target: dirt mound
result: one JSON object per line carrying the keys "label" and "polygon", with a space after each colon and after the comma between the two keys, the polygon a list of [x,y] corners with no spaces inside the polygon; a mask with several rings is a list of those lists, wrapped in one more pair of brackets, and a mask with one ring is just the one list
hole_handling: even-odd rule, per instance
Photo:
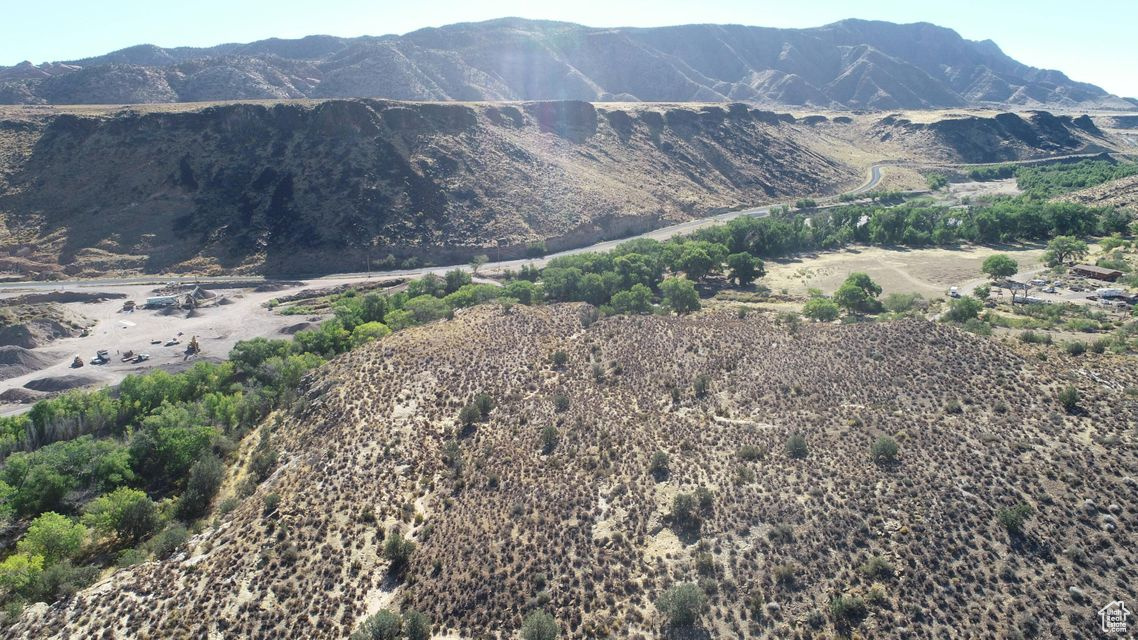
{"label": "dirt mound", "polygon": [[54,291],[56,292],[26,294],[9,299],[5,302],[12,304],[70,303],[80,302],[91,303],[127,298],[126,294],[118,293],[96,292],[62,291]]}
{"label": "dirt mound", "polygon": [[[847,619],[857,637],[992,637],[1009,625],[1001,601],[1038,626],[1038,637],[1084,637],[1098,602],[1111,602],[1122,579],[1138,570],[1138,555],[1125,528],[1138,516],[1129,474],[1138,466],[1138,451],[1123,446],[1138,418],[1138,406],[1122,391],[1138,383],[1138,370],[1117,356],[1026,358],[1009,345],[920,320],[842,325],[803,324],[790,331],[767,315],[714,312],[685,317],[609,317],[582,329],[580,304],[501,309],[479,306],[448,321],[412,328],[336,358],[305,380],[301,401],[272,428],[282,464],[269,480],[196,538],[183,555],[119,570],[104,583],[50,608],[31,610],[9,632],[13,637],[78,636],[152,637],[191,636],[342,638],[377,605],[423,610],[446,637],[476,638],[513,633],[538,602],[561,623],[566,638],[668,638],[655,601],[677,582],[699,582],[710,603],[694,638],[849,636],[829,614],[836,593],[860,598],[866,613]],[[390,579],[382,547],[394,529],[416,543],[400,580]],[[1021,534],[1008,535],[997,514],[1022,502],[1035,510]],[[457,415],[482,392],[495,401],[485,417],[464,430]],[[1083,414],[1065,413],[1054,396],[1056,379],[1077,387]],[[875,461],[872,445],[885,434],[900,443],[896,462]],[[683,492],[693,505],[682,520],[671,516],[675,497]],[[787,454],[791,435],[805,438],[805,460]],[[790,625],[814,618],[822,629],[799,634]],[[651,472],[656,451],[667,456],[666,470]],[[549,365],[557,350],[566,353],[565,367]],[[272,514],[263,508],[268,494],[280,497]],[[207,588],[224,580],[241,588]]]}
{"label": "dirt mound", "polygon": [[20,346],[8,345],[0,347],[0,381],[21,376],[51,366],[57,362],[57,358],[50,354],[34,352]]}
{"label": "dirt mound", "polygon": [[55,319],[42,318],[23,323],[0,327],[0,346],[15,346],[29,349],[42,346],[58,338],[70,337],[78,333],[74,327]]}
{"label": "dirt mound", "polygon": [[293,335],[299,332],[315,328],[317,326],[315,323],[307,322],[303,322],[283,327],[279,331],[280,334],[289,335]]}
{"label": "dirt mound", "polygon": [[15,388],[0,392],[0,403],[9,404],[24,404],[36,402],[43,397],[43,395],[26,389]]}
{"label": "dirt mound", "polygon": [[30,381],[24,385],[24,388],[49,393],[59,392],[83,387],[92,385],[99,382],[98,378],[76,374],[69,374],[61,376],[40,378]]}

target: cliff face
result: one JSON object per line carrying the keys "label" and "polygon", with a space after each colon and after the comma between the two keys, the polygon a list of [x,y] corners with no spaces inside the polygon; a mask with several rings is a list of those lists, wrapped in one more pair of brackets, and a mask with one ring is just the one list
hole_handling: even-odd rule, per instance
{"label": "cliff face", "polygon": [[907,140],[932,150],[938,150],[946,160],[968,163],[984,163],[1026,159],[1048,155],[1060,155],[1102,150],[1107,143],[1104,134],[1088,116],[1055,116],[1048,112],[1037,111],[1024,114],[1001,113],[991,117],[959,117],[942,119],[927,123],[918,123],[896,116],[888,116],[877,122],[872,131],[882,142],[894,139]]}
{"label": "cliff face", "polygon": [[63,272],[259,269],[271,272],[313,272],[363,269],[366,257],[418,255],[439,261],[501,246],[509,253],[532,241],[585,241],[703,215],[712,209],[760,202],[794,194],[831,191],[861,174],[819,155],[800,142],[808,127],[743,107],[597,108],[586,102],[545,102],[503,105],[425,104],[356,100],[303,104],[236,104],[179,112],[118,112],[108,115],[55,115],[21,122],[22,150],[1,167],[0,206],[8,228],[7,253],[62,266]]}
{"label": "cliff face", "polygon": [[1092,85],[1071,80],[1059,71],[1038,69],[1016,62],[990,41],[969,41],[951,30],[927,23],[903,24],[852,19],[812,29],[778,29],[732,25],[684,25],[655,28],[593,28],[575,24],[510,18],[424,29],[401,36],[338,38],[323,36],[196,48],[165,49],[145,44],[84,60],[35,66],[28,63],[0,69],[0,102],[36,104],[112,104],[260,99],[374,97],[408,100],[491,100],[746,101],[834,108],[883,109],[975,106],[992,103],[1134,110],[1135,104]]}

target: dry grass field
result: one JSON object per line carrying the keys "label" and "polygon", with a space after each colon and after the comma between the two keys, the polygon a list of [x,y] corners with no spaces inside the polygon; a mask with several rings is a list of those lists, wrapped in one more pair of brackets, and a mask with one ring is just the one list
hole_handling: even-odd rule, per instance
{"label": "dry grass field", "polygon": [[805,296],[812,287],[828,293],[834,291],[851,272],[865,272],[888,293],[919,293],[926,297],[942,296],[954,285],[965,291],[984,281],[980,269],[985,258],[998,253],[1007,254],[1017,261],[1022,273],[1029,273],[1042,268],[1043,247],[1009,246],[993,247],[965,245],[959,248],[937,248],[911,249],[864,246],[807,256],[792,260],[768,262],[763,284],[778,293],[784,289],[791,295]]}
{"label": "dry grass field", "polygon": [[[1054,351],[1044,361],[1025,345],[1009,346],[921,320],[845,325],[803,325],[792,331],[760,312],[707,311],[689,317],[615,316],[584,327],[579,304],[503,310],[488,304],[459,313],[455,319],[404,331],[336,359],[305,380],[303,400],[268,421],[283,455],[277,472],[193,539],[186,553],[119,571],[70,600],[29,610],[7,636],[47,638],[342,638],[379,607],[414,607],[434,619],[437,632],[452,638],[511,638],[526,613],[540,607],[555,615],[567,638],[806,638],[851,633],[864,638],[1087,637],[1095,630],[1097,609],[1111,600],[1133,598],[1138,569],[1130,528],[1135,519],[1138,372],[1125,357],[1089,354],[1076,362]],[[695,631],[673,634],[654,605],[663,591],[680,582],[697,582],[711,603]],[[404,571],[395,577],[380,549],[396,530],[417,544]],[[996,514],[1023,502],[1035,511],[1019,535],[1003,529]],[[459,410],[484,392],[494,401],[485,419],[463,428]],[[895,438],[901,450],[893,463],[875,463],[870,446],[883,434]],[[680,522],[669,514],[677,493],[702,496],[694,517]],[[830,606],[838,595],[858,600],[865,610],[841,617]],[[1066,413],[1055,394],[1066,385],[1079,389],[1078,409]],[[796,433],[806,440],[804,459],[788,456],[787,440]],[[667,454],[666,472],[649,472],[655,452]],[[550,363],[558,350],[567,356],[563,368]]]}

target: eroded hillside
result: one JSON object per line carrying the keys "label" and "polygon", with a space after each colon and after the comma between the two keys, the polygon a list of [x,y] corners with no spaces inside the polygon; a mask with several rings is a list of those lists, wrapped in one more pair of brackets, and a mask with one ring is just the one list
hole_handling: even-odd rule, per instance
{"label": "eroded hillside", "polygon": [[574,102],[499,105],[414,104],[360,100],[310,104],[228,105],[188,111],[30,117],[7,128],[12,139],[0,209],[12,234],[3,248],[31,263],[60,263],[65,273],[261,268],[266,271],[308,273],[364,269],[367,254],[460,259],[491,247],[520,255],[528,242],[547,240],[552,248],[613,237],[703,215],[715,209],[762,202],[798,193],[833,192],[860,179],[862,173],[814,151],[808,128],[759,116],[745,107],[689,107],[625,110]]}
{"label": "eroded hillside", "polygon": [[204,48],[139,45],[85,60],[0,67],[0,102],[36,104],[147,103],[255,99],[377,97],[407,100],[491,100],[748,101],[769,104],[878,109],[956,107],[1001,104],[1134,110],[1134,101],[1111,95],[1097,86],[1072,80],[1059,71],[1029,67],[1007,56],[993,41],[970,41],[949,29],[926,23],[896,24],[881,21],[847,20],[807,30],[707,24],[643,28],[594,28],[570,23],[507,18],[423,29],[401,36],[345,38],[314,36],[293,40],[271,39],[245,44],[233,43]]}
{"label": "eroded hillside", "polygon": [[[864,637],[989,637],[1032,629],[1042,637],[1087,636],[1098,622],[1094,612],[1135,583],[1136,562],[1127,523],[1134,519],[1136,403],[1125,391],[1138,383],[1132,365],[1116,355],[1083,358],[1077,368],[1054,351],[1047,360],[1024,356],[999,343],[919,320],[853,325],[806,325],[792,332],[762,315],[713,312],[687,317],[608,317],[584,329],[578,304],[528,308],[477,307],[439,324],[411,329],[340,357],[308,379],[302,402],[271,424],[282,451],[281,466],[255,493],[193,540],[190,553],[129,568],[51,608],[32,608],[8,634],[13,637],[342,637],[378,607],[415,606],[457,637],[485,637],[517,630],[525,612],[544,606],[564,625],[567,637],[660,638],[663,622],[653,602],[674,583],[698,582],[712,604],[700,622],[709,637],[805,637],[834,630],[830,602],[838,594],[862,596],[869,615],[852,623]],[[401,579],[391,578],[380,548],[396,529],[418,544]],[[669,517],[677,492],[710,495],[692,527]],[[1010,535],[997,521],[997,511],[1021,503],[1034,508],[1022,535]],[[482,392],[495,400],[487,419],[463,430],[458,410]],[[869,448],[884,433],[901,443],[897,463],[875,464]],[[1079,388],[1079,411],[1066,414],[1054,397],[1063,384]],[[790,435],[805,436],[805,459],[787,455]],[[649,472],[656,451],[667,453],[666,473]],[[550,365],[559,349],[568,357],[564,368]],[[707,394],[698,395],[699,375],[706,375]]]}
{"label": "eroded hillside", "polygon": [[29,107],[8,109],[0,123],[0,272],[26,277],[94,276],[108,274],[257,272],[289,275],[360,271],[390,255],[389,269],[409,258],[444,263],[462,262],[481,252],[504,258],[524,256],[532,243],[556,250],[617,238],[732,208],[834,194],[858,185],[873,162],[969,162],[1026,158],[1112,148],[1117,143],[1085,116],[926,114],[915,124],[910,116],[787,114],[734,105],[646,105],[573,102],[454,104],[353,101],[235,104],[200,107],[75,108],[67,112]]}

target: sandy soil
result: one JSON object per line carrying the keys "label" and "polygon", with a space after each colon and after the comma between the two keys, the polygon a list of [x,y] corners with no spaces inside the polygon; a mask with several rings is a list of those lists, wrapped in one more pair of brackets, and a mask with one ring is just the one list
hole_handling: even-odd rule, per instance
{"label": "sandy soil", "polygon": [[[232,304],[204,307],[194,310],[194,317],[186,317],[185,310],[173,315],[163,315],[160,311],[140,309],[130,313],[122,311],[123,299],[96,303],[67,303],[61,304],[95,322],[88,336],[61,339],[32,350],[38,354],[50,354],[56,363],[49,367],[0,382],[0,393],[13,389],[20,389],[30,382],[45,379],[56,379],[62,386],[65,376],[76,376],[90,380],[89,388],[116,384],[128,375],[159,368],[175,370],[192,363],[195,359],[185,360],[183,350],[192,337],[196,335],[203,350],[199,358],[224,359],[236,342],[256,337],[285,337],[280,329],[305,321],[307,317],[278,315],[263,306],[268,300],[311,287],[328,287],[358,279],[345,278],[314,281],[276,291],[257,292],[250,288],[228,289],[212,286],[208,289],[219,297],[225,296]],[[154,284],[108,285],[92,286],[79,283],[61,283],[57,290],[83,290],[126,294],[128,298],[141,304],[154,290]],[[151,355],[148,361],[138,364],[120,362],[121,353],[132,351]],[[0,404],[0,415],[25,412],[31,404]],[[109,350],[112,362],[104,365],[89,364],[98,349]],[[167,341],[180,334],[181,343],[174,346],[153,345],[152,340]],[[16,290],[5,290],[0,293],[0,305],[5,299],[27,292]],[[69,367],[75,355],[81,357],[86,364],[77,370]]]}
{"label": "sandy soil", "polygon": [[1015,196],[1022,193],[1018,187],[1016,178],[979,182],[968,182],[950,183],[947,188],[948,195],[958,200],[965,197],[970,198],[1000,196]]}

